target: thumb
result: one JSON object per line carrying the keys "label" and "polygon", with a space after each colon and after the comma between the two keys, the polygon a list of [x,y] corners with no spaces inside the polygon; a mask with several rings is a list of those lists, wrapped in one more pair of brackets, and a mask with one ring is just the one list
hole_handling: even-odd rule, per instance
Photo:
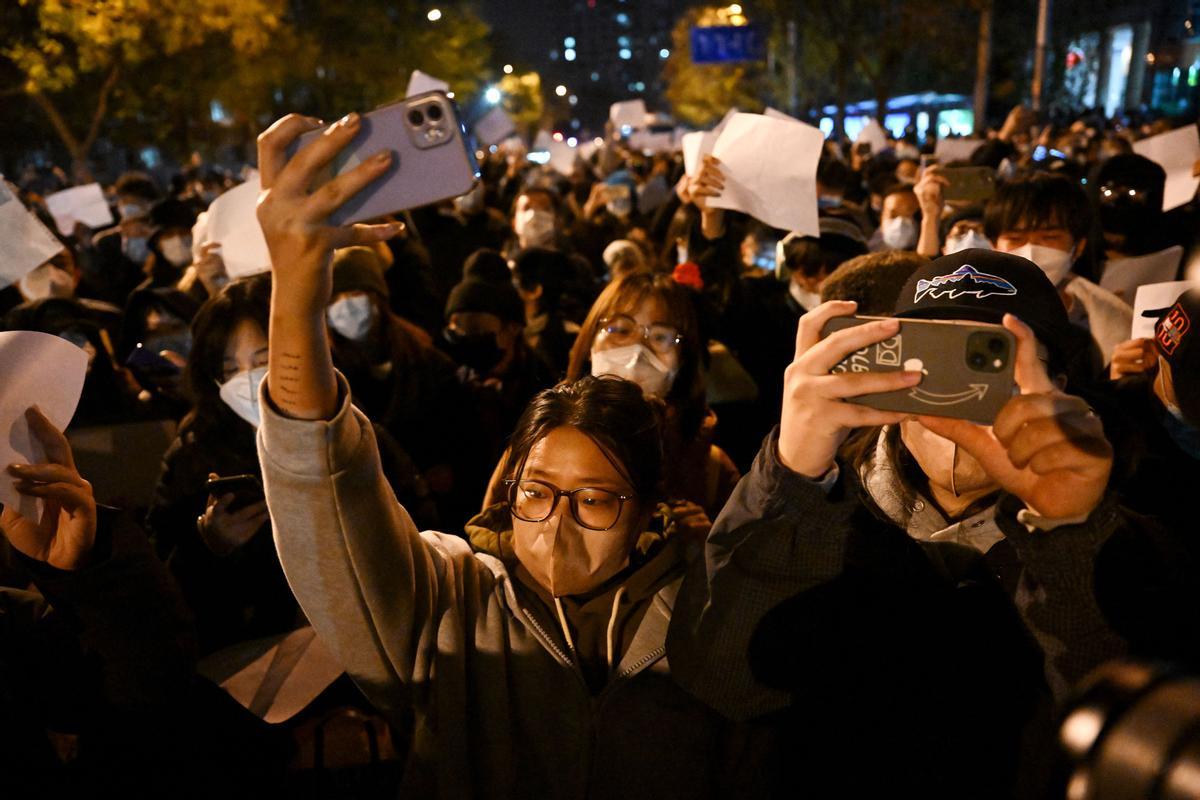
{"label": "thumb", "polygon": [[976,460],[988,475],[1007,488],[1009,480],[1016,472],[1005,449],[995,437],[990,428],[964,420],[944,417],[920,416],[916,420],[931,432],[953,442]]}
{"label": "thumb", "polygon": [[1032,330],[1013,314],[1005,314],[1002,325],[1013,334],[1016,340],[1016,348],[1014,377],[1021,394],[1036,394],[1052,392],[1057,388],[1051,380],[1044,364],[1038,356],[1036,338]]}

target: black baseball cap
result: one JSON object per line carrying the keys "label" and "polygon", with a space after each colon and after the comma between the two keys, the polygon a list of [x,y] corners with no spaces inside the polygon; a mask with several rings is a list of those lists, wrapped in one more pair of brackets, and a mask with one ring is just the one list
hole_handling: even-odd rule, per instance
{"label": "black baseball cap", "polygon": [[1170,366],[1170,372],[1177,402],[1185,418],[1193,425],[1200,426],[1200,331],[1195,330],[1200,323],[1200,289],[1193,288],[1181,295],[1176,302],[1162,314],[1155,326],[1155,344],[1158,351]]}
{"label": "black baseball cap", "polygon": [[974,321],[999,324],[1005,313],[1012,313],[1032,329],[1040,342],[1049,350],[1063,356],[1063,343],[1074,340],[1065,307],[1056,289],[1039,267],[1027,259],[1011,254],[983,249],[969,249],[938,258],[917,269],[909,278],[896,302],[895,316],[907,318]]}

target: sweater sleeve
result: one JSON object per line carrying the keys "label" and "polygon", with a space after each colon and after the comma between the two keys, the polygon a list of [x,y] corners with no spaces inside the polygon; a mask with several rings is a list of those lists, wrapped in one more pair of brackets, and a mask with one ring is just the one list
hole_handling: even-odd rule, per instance
{"label": "sweater sleeve", "polygon": [[348,385],[339,374],[340,408],[330,421],[306,421],[286,418],[273,409],[264,380],[261,399],[263,421],[257,438],[266,496],[274,528],[276,545],[287,579],[314,629],[376,706],[387,712],[417,701],[411,693],[427,687],[439,645],[464,649],[462,625],[443,625],[446,614],[462,607],[464,596],[485,597],[496,581],[491,572],[474,558],[463,540],[434,533],[419,534],[407,511],[398,503],[383,474],[371,422],[349,403]]}
{"label": "sweater sleeve", "polygon": [[790,597],[830,581],[842,573],[857,500],[845,497],[840,485],[830,491],[822,483],[810,481],[789,470],[777,458],[777,427],[767,438],[749,473],[740,480],[713,527],[705,547],[704,558],[693,561],[674,610],[667,648],[673,674],[684,687],[729,718],[747,719],[780,709],[789,702],[789,693],[766,686],[756,679],[749,656],[750,643],[758,624],[767,613]]}

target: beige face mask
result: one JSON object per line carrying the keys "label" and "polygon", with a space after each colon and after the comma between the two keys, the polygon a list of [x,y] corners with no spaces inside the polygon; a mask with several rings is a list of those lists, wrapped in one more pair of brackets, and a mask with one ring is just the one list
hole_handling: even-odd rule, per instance
{"label": "beige face mask", "polygon": [[908,420],[901,423],[901,437],[906,447],[930,481],[947,489],[956,497],[965,492],[974,491],[987,486],[993,482],[976,460],[950,440],[933,433],[915,421]]}
{"label": "beige face mask", "polygon": [[581,528],[572,519],[565,496],[559,500],[560,506],[546,521],[535,523],[514,519],[513,547],[517,558],[539,584],[556,597],[584,594],[601,585],[628,565],[632,547],[627,526],[619,523],[609,531],[594,531]]}

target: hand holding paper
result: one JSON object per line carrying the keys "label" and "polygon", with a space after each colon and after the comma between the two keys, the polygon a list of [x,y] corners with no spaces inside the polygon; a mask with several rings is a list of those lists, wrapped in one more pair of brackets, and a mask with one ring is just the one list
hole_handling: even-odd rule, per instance
{"label": "hand holding paper", "polygon": [[54,219],[61,234],[68,236],[73,235],[76,223],[80,222],[95,230],[112,224],[114,219],[99,183],[91,183],[74,187],[51,194],[45,197],[47,207]]}
{"label": "hand holding paper", "polygon": [[[32,429],[26,413],[31,406],[37,405],[50,426],[58,430],[65,429],[74,414],[81,394],[88,363],[87,352],[67,341],[51,334],[26,331],[0,332],[0,374],[5,377],[0,393],[0,465],[37,464],[45,461],[49,454],[43,448],[42,438]],[[40,519],[40,512],[35,497],[18,493],[9,474],[0,477],[0,503],[27,520]]]}
{"label": "hand holding paper", "polygon": [[824,137],[820,130],[809,125],[760,115],[739,113],[729,120],[714,147],[712,155],[721,161],[725,182],[724,190],[708,202],[710,207],[742,211],[774,227],[814,236],[819,235],[816,177],[817,164],[824,144]]}

